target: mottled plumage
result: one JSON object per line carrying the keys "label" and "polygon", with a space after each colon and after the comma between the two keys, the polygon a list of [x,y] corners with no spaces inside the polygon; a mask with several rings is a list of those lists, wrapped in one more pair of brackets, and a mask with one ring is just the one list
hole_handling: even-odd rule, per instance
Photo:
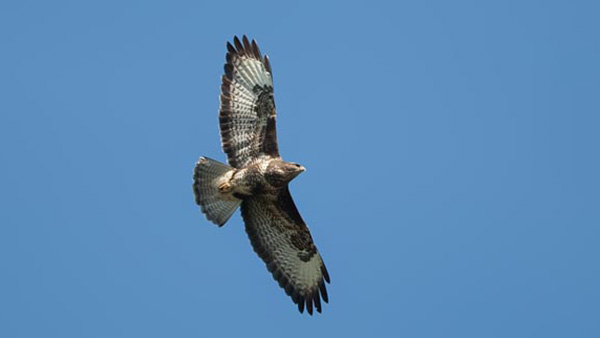
{"label": "mottled plumage", "polygon": [[195,167],[193,188],[197,202],[208,219],[220,226],[224,225],[240,204],[248,236],[255,251],[264,262],[279,284],[298,306],[301,313],[306,308],[310,315],[314,309],[321,313],[321,300],[329,302],[325,284],[331,282],[328,273],[307,227],[295,205],[288,188],[288,183],[305,169],[300,165],[282,160],[279,153],[276,132],[276,114],[273,92],[272,72],[268,57],[262,56],[255,41],[250,42],[245,35],[241,41],[235,36],[233,45],[228,42],[225,69],[222,79],[219,118],[222,146],[231,167],[205,157],[200,158]]}

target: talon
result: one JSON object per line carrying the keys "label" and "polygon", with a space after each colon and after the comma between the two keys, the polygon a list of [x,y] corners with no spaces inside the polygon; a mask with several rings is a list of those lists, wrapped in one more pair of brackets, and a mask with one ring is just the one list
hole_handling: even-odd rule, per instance
{"label": "talon", "polygon": [[223,193],[227,193],[231,191],[232,189],[232,185],[228,182],[222,182],[218,187],[219,192]]}

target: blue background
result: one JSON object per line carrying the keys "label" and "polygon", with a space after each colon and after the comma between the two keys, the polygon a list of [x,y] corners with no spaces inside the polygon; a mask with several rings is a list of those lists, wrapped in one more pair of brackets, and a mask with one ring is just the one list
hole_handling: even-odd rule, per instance
{"label": "blue background", "polygon": [[[593,1],[429,1],[387,2],[140,1],[3,1],[0,7],[0,337],[304,337],[308,336],[355,337],[600,337],[600,179],[600,71],[599,4]],[[222,230],[207,222],[195,204],[191,188],[192,167],[201,154],[222,160],[217,122],[219,85],[227,42],[236,34],[249,34],[271,58],[274,70],[280,148],[285,159],[303,164],[308,170],[290,185],[298,206],[309,226],[331,274],[330,300],[320,316],[300,315],[251,249],[238,212]]]}

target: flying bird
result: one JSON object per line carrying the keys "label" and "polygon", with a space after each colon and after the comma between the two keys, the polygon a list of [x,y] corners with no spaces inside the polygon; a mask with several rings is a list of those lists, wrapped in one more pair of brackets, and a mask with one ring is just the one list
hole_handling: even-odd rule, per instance
{"label": "flying bird", "polygon": [[273,91],[272,69],[268,57],[261,55],[257,43],[243,35],[242,41],[235,36],[232,44],[227,42],[227,51],[221,87],[219,119],[222,148],[227,155],[229,166],[207,157],[200,157],[194,169],[193,188],[196,202],[208,219],[220,227],[224,225],[239,206],[251,244],[274,278],[297,305],[301,314],[305,308],[312,316],[313,308],[320,313],[322,309],[321,300],[329,302],[325,282],[330,283],[330,277],[308,229],[293,200],[288,187],[289,182],[306,170],[302,165],[282,160],[279,151],[276,130],[276,112]]}

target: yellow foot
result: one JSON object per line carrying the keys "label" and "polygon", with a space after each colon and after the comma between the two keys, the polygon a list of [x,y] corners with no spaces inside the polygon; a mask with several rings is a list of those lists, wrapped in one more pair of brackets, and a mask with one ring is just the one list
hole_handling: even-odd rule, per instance
{"label": "yellow foot", "polygon": [[229,182],[222,182],[218,187],[219,192],[223,193],[227,193],[232,191],[233,187]]}

